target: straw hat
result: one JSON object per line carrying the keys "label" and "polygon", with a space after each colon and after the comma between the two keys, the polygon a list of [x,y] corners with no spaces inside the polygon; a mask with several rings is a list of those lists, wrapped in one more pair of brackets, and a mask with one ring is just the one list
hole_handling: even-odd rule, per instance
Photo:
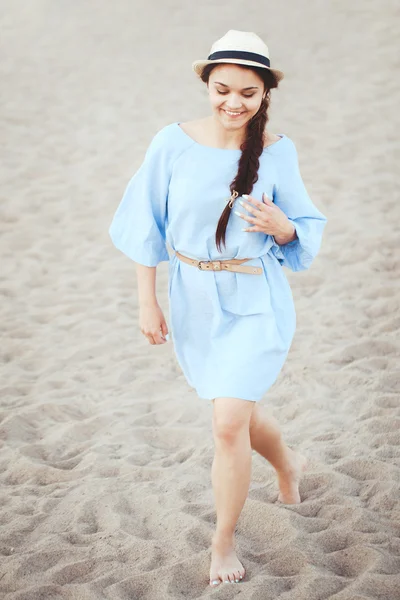
{"label": "straw hat", "polygon": [[267,45],[263,42],[259,36],[252,32],[248,32],[235,30],[230,30],[221,38],[213,43],[207,60],[197,60],[192,63],[192,67],[196,74],[200,77],[204,67],[209,64],[218,63],[227,63],[240,64],[254,66],[268,69],[273,72],[279,81],[284,77],[284,73],[270,67],[269,51]]}

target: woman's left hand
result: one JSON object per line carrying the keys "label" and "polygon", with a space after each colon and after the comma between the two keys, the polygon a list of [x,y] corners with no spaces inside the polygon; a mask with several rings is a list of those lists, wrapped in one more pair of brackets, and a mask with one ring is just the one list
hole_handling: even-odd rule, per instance
{"label": "woman's left hand", "polygon": [[297,235],[294,225],[290,221],[284,212],[269,199],[265,193],[263,193],[263,202],[258,201],[253,197],[247,194],[246,202],[238,201],[249,213],[255,216],[248,216],[235,210],[234,213],[254,226],[246,228],[243,231],[252,232],[262,232],[268,235],[274,236],[275,240],[278,244],[282,245],[296,239]]}

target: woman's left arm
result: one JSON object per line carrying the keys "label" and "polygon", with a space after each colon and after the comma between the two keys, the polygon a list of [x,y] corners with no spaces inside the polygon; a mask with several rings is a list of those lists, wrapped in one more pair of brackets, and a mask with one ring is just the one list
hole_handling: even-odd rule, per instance
{"label": "woman's left arm", "polygon": [[291,241],[285,243],[281,236],[274,236],[275,245],[271,249],[281,264],[289,268],[293,271],[298,271],[308,269],[317,255],[321,245],[323,231],[328,219],[319,211],[310,198],[303,181],[300,171],[297,150],[292,140],[287,139],[287,151],[278,157],[278,184],[273,199],[275,204],[286,216],[290,227],[294,228],[295,236]]}
{"label": "woman's left arm", "polygon": [[264,193],[262,203],[251,196],[243,196],[247,203],[239,202],[251,213],[251,217],[235,211],[237,215],[248,222],[253,227],[247,227],[244,231],[253,232],[263,232],[271,236],[274,242],[271,251],[281,264],[294,271],[306,270],[310,267],[320,248],[323,232],[327,219],[316,207],[309,197],[300,173],[297,151],[293,142],[287,137],[285,151],[276,156],[277,184],[274,190],[272,202]]}

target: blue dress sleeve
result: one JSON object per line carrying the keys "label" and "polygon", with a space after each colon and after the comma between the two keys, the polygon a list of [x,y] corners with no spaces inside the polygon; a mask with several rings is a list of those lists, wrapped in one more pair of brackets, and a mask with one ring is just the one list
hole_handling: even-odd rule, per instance
{"label": "blue dress sleeve", "polygon": [[143,162],[129,182],[114,216],[109,230],[109,234],[114,245],[132,260],[149,267],[157,266],[161,261],[169,261],[169,255],[166,248],[166,228],[168,189],[171,176],[171,154],[168,150],[167,143],[168,128],[162,128],[153,138],[146,152]]}
{"label": "blue dress sleeve", "polygon": [[300,173],[297,151],[294,142],[288,138],[288,150],[279,157],[277,168],[278,181],[273,198],[274,203],[283,211],[296,229],[297,239],[283,245],[278,245],[272,235],[274,243],[271,250],[282,266],[286,267],[293,271],[299,271],[308,269],[319,251],[322,239],[322,235],[327,219],[316,207],[312,202],[308,194]]}

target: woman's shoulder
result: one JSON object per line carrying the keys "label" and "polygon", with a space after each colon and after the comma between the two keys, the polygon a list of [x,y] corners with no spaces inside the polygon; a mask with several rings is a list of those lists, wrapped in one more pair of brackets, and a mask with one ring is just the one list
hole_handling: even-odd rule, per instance
{"label": "woman's shoulder", "polygon": [[179,154],[185,147],[190,145],[191,141],[186,135],[182,135],[182,131],[177,122],[173,122],[166,125],[156,131],[152,138],[148,149],[152,152],[167,152],[171,155]]}
{"label": "woman's shoulder", "polygon": [[277,156],[283,157],[287,155],[291,155],[296,152],[296,148],[294,143],[292,139],[287,135],[283,133],[276,134],[274,133],[266,132],[264,136],[265,143],[264,144],[264,149],[267,154],[273,154]]}
{"label": "woman's shoulder", "polygon": [[184,136],[181,136],[182,130],[178,122],[169,123],[160,129],[158,129],[154,135],[152,140],[152,144],[156,146],[162,146],[166,145],[170,147],[182,145],[186,141]]}
{"label": "woman's shoulder", "polygon": [[281,137],[277,134],[269,132],[265,129],[264,136],[264,148],[266,148],[281,140]]}

